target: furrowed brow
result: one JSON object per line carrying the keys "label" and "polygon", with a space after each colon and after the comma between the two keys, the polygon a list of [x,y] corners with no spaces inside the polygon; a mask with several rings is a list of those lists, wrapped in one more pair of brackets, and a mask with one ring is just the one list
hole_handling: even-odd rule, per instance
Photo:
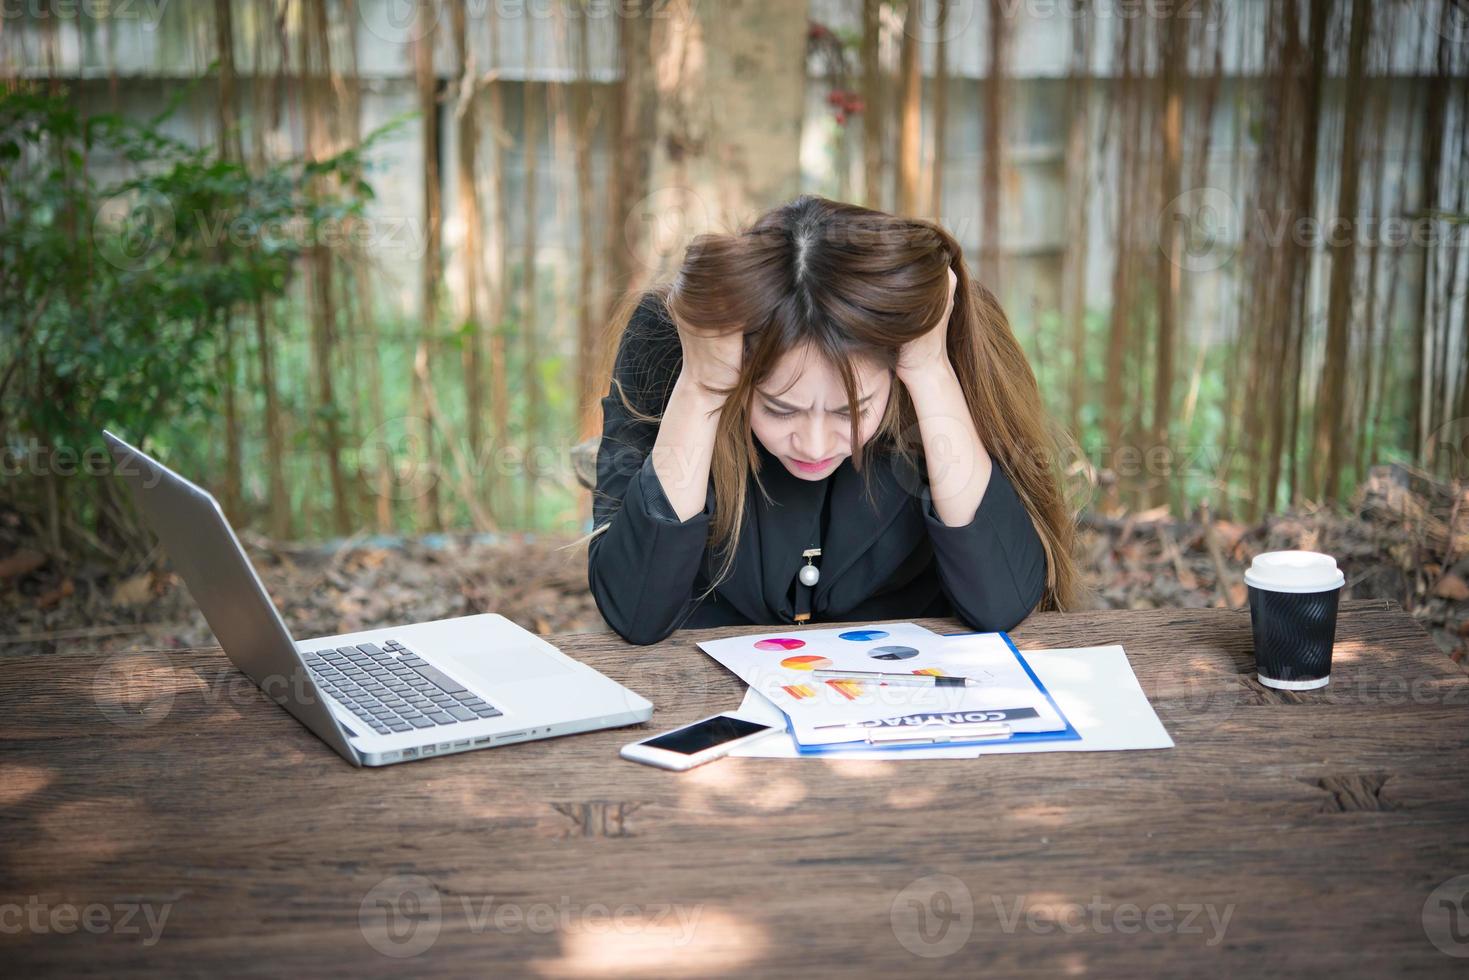
{"label": "furrowed brow", "polygon": [[[785,402],[761,390],[760,394],[770,403],[779,408],[790,411],[803,411],[807,410]],[[873,398],[873,392],[858,400],[858,405],[864,405]]]}

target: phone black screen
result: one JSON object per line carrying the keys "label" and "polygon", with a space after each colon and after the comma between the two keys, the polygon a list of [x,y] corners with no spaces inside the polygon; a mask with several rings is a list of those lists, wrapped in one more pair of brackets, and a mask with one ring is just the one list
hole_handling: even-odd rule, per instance
{"label": "phone black screen", "polygon": [[765,729],[769,726],[729,716],[718,716],[689,726],[669,732],[643,742],[647,746],[687,755],[691,755],[726,742],[747,736]]}

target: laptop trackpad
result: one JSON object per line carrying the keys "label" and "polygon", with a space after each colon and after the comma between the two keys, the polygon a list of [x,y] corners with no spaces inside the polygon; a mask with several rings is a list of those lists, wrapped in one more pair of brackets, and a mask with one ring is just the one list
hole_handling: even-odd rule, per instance
{"label": "laptop trackpad", "polygon": [[491,673],[496,683],[512,683],[544,677],[572,673],[572,668],[554,657],[533,651],[517,650],[485,658],[482,662],[484,669]]}

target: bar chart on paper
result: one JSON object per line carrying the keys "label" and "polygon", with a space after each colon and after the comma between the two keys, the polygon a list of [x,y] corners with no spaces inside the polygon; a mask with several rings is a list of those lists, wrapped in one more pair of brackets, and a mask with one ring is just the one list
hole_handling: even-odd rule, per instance
{"label": "bar chart on paper", "polygon": [[[1017,733],[1063,732],[1068,726],[1049,698],[1040,690],[1003,634],[974,634],[961,639],[945,637],[911,623],[895,623],[857,629],[803,631],[800,638],[782,635],[744,636],[699,642],[700,648],[735,673],[787,717],[792,734],[804,745],[832,744],[853,739],[850,725],[870,722],[914,726],[983,713],[1004,721]],[[953,687],[899,682],[890,675],[955,676],[970,678],[978,684]],[[835,670],[861,675],[886,674],[891,680],[874,677],[814,677],[812,672]]]}

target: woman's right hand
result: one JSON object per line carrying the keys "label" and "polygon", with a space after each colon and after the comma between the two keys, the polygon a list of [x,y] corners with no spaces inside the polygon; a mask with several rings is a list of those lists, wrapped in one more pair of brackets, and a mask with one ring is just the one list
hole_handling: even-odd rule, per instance
{"label": "woman's right hand", "polygon": [[706,396],[722,404],[728,394],[737,384],[743,364],[744,335],[742,330],[735,328],[716,334],[706,330],[693,328],[675,318],[683,353],[683,362],[680,379],[693,383]]}

